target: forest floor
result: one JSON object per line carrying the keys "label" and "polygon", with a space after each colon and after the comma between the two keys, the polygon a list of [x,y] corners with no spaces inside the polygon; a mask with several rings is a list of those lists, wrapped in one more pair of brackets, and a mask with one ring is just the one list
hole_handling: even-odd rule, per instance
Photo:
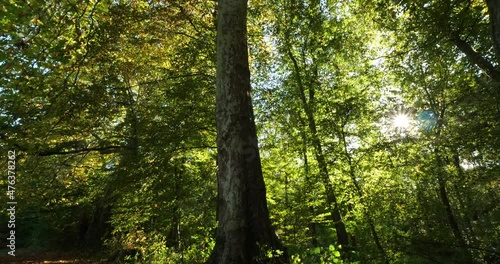
{"label": "forest floor", "polygon": [[100,263],[109,263],[106,259],[98,260],[81,253],[82,252],[37,252],[25,249],[16,250],[16,256],[12,256],[2,251],[0,255],[0,264],[40,264],[65,263],[70,263],[74,264],[77,263],[81,264]]}

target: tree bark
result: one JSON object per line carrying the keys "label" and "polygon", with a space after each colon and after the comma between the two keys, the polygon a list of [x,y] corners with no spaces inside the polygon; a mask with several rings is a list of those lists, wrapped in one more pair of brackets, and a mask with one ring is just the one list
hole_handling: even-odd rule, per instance
{"label": "tree bark", "polygon": [[261,166],[251,98],[250,76],[248,60],[246,20],[247,14],[247,0],[220,0],[218,4],[217,33],[217,70],[216,109],[218,164],[218,225],[216,237],[216,245],[207,263],[218,264],[275,263],[287,263],[286,252],[281,253],[279,257],[267,258],[265,253],[269,250],[284,250],[271,226],[266,200],[266,193]]}
{"label": "tree bark", "polygon": [[309,101],[307,100],[304,87],[300,73],[300,70],[296,59],[292,52],[289,49],[288,54],[293,63],[295,76],[297,80],[297,84],[299,92],[299,96],[303,106],[304,112],[305,112],[308,126],[311,133],[312,141],[316,159],[318,163],[320,177],[325,188],[325,193],[328,205],[331,212],[331,216],[336,230],[338,244],[341,245],[344,251],[349,251],[349,246],[348,235],[342,217],[334,190],[329,178],[329,174],[328,167],[319,137],[317,131],[316,123],[310,102],[314,99],[314,88],[310,86],[309,95]]}
{"label": "tree bark", "polygon": [[436,156],[438,165],[438,190],[440,199],[445,208],[445,210],[449,226],[451,229],[456,240],[458,245],[463,249],[464,257],[467,263],[474,263],[467,242],[466,242],[455,216],[450,202],[446,188],[446,181],[444,178],[444,163],[439,155],[439,150],[435,149]]}
{"label": "tree bark", "polygon": [[[484,71],[490,76],[493,81],[499,83],[500,81],[500,71],[494,64],[474,50],[466,41],[459,36],[458,32],[452,32],[450,40],[454,43],[457,48],[466,55],[470,62],[477,66]],[[485,0],[487,6],[490,24],[491,26],[491,37],[492,45],[495,55],[497,67],[500,63],[500,1],[496,0]]]}
{"label": "tree bark", "polygon": [[470,62],[477,66],[481,69],[486,72],[487,75],[491,77],[492,80],[496,82],[500,82],[500,72],[493,65],[493,64],[478,53],[465,41],[461,39],[458,33],[453,33],[451,39],[451,40],[459,50],[463,52],[466,56]]}
{"label": "tree bark", "polygon": [[180,231],[181,232],[180,226],[181,220],[181,211],[179,205],[179,200],[183,200],[179,195],[181,191],[180,189],[182,173],[176,168],[174,168],[173,179],[174,199],[175,203],[172,209],[173,217],[172,216],[170,231],[166,243],[167,247],[172,247],[177,248],[180,252],[182,248],[181,237]]}
{"label": "tree bark", "polygon": [[[349,168],[349,173],[361,202],[364,202],[364,197],[362,189],[357,179],[356,178],[354,166],[351,156],[348,150],[348,145],[345,130],[344,131],[345,124],[341,128],[340,135],[344,146],[344,150]],[[379,237],[375,227],[375,222],[370,212],[367,207],[363,206],[363,213],[367,220],[375,243],[381,255],[384,260],[384,263],[389,264],[389,259]]]}
{"label": "tree bark", "polygon": [[500,1],[496,0],[485,0],[488,8],[488,12],[491,26],[492,33],[491,37],[496,58],[497,63],[500,64]]}
{"label": "tree bark", "polygon": [[[309,189],[312,183],[312,180],[310,176],[309,164],[308,160],[307,149],[308,149],[307,142],[306,126],[305,122],[302,118],[298,118],[300,119],[301,127],[302,147],[301,155],[303,156],[304,166],[304,172],[306,184],[307,186],[306,193],[309,193],[311,191]],[[310,243],[312,247],[317,247],[318,243],[317,238],[316,224],[312,218],[308,225],[308,235],[311,238]],[[311,216],[315,216],[315,208],[311,204],[308,208]],[[312,201],[308,201],[309,204]]]}
{"label": "tree bark", "polygon": [[[468,248],[468,245],[463,235],[458,222],[453,211],[452,207],[446,188],[447,181],[446,180],[446,170],[445,172],[446,165],[443,159],[439,145],[435,144],[434,152],[437,169],[438,190],[439,196],[446,213],[448,224],[455,238],[458,245],[463,249],[464,257],[467,263],[474,263],[472,256]],[[436,139],[439,139],[441,136],[442,127],[441,120],[445,120],[445,109],[443,108],[440,112],[439,116],[437,129],[436,134]]]}
{"label": "tree bark", "polygon": [[83,248],[91,250],[100,249],[103,245],[104,240],[111,230],[112,228],[109,222],[111,215],[111,207],[105,203],[105,199],[101,199],[97,201],[92,213],[87,220],[87,228],[84,232],[83,243]]}

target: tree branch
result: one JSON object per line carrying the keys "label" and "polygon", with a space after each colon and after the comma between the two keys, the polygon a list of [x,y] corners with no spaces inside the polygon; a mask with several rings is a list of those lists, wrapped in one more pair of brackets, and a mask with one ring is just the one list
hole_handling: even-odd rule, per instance
{"label": "tree branch", "polygon": [[108,146],[106,147],[102,147],[88,148],[78,149],[66,151],[55,150],[51,150],[39,152],[38,151],[37,156],[44,156],[59,155],[78,154],[83,153],[87,153],[93,151],[98,151],[103,154],[117,153],[120,150],[124,148],[125,147],[119,146]]}
{"label": "tree branch", "polygon": [[498,63],[500,63],[500,2],[497,0],[486,0],[491,27],[491,38],[496,58]]}
{"label": "tree branch", "polygon": [[500,72],[494,67],[492,63],[483,57],[472,48],[466,41],[462,40],[457,32],[454,32],[450,39],[456,46],[459,50],[463,52],[470,61],[481,69],[496,82],[500,82]]}

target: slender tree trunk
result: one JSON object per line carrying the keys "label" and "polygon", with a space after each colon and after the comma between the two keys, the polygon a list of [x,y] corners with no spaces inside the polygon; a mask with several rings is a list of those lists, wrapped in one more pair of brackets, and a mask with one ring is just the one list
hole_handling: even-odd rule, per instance
{"label": "slender tree trunk", "polygon": [[267,258],[265,253],[269,250],[284,250],[271,226],[266,200],[266,192],[262,172],[250,93],[250,77],[248,61],[246,21],[247,13],[247,0],[219,0],[218,5],[217,32],[217,70],[216,111],[218,160],[218,225],[216,237],[216,245],[207,263],[216,264],[279,263],[287,263],[286,251],[279,257]]}
{"label": "slender tree trunk", "polygon": [[[315,119],[312,111],[310,102],[314,99],[314,90],[309,90],[309,101],[306,99],[305,90],[300,74],[300,70],[297,61],[291,51],[289,49],[288,54],[294,66],[294,72],[296,77],[300,100],[302,101],[303,108],[306,115],[308,127],[311,133],[311,137],[316,159],[318,163],[320,178],[325,188],[327,203],[330,208],[332,218],[336,231],[338,244],[343,246],[341,247],[347,251],[349,247],[348,236],[345,225],[343,221],[336,196],[332,185],[329,176],[328,168],[319,137],[317,133],[317,129]],[[314,89],[312,86],[310,89]]]}
{"label": "slender tree trunk", "polygon": [[105,199],[98,199],[93,212],[89,219],[88,226],[84,236],[84,247],[91,250],[100,249],[102,246],[106,235],[109,235],[112,228],[109,222],[111,215],[111,210],[110,206],[106,204]]}
{"label": "slender tree trunk", "polygon": [[444,205],[449,225],[457,241],[460,246],[465,248],[467,245],[454,215],[448,196],[446,188],[446,183],[444,179],[443,172],[442,173],[443,168],[441,167],[437,169],[441,172],[438,173],[438,188],[442,204]]}
{"label": "slender tree trunk", "polygon": [[[306,125],[304,120],[300,117],[301,127],[301,135],[303,143],[302,145],[302,149],[301,153],[303,157],[304,167],[304,171],[306,186],[305,193],[310,193],[310,187],[312,183],[310,175],[309,165],[307,151],[308,146],[307,145],[307,140]],[[312,218],[308,225],[308,234],[311,238],[310,242],[312,247],[316,247],[317,245],[316,223],[315,223]],[[311,216],[315,216],[315,211],[314,206],[310,205],[308,208]]]}
{"label": "slender tree trunk", "polygon": [[343,249],[348,250],[349,246],[348,236],[345,225],[343,221],[339,206],[338,201],[336,197],[334,189],[330,181],[328,169],[327,165],[320,142],[317,134],[313,134],[314,139],[313,140],[315,146],[315,152],[316,158],[318,162],[320,174],[321,179],[324,185],[327,199],[327,202],[330,207],[332,219],[336,230],[338,244],[342,245]]}
{"label": "slender tree trunk", "polygon": [[[348,162],[349,170],[349,174],[354,185],[357,193],[363,202],[363,193],[360,185],[356,177],[352,160],[347,148],[348,143],[347,142],[345,132],[343,126],[340,132],[342,139],[344,147],[344,151]],[[375,227],[374,221],[372,216],[369,212],[367,207],[363,206],[363,213],[368,221],[369,226],[375,243],[384,260],[384,263],[388,264],[389,262],[385,249],[383,247]]]}
{"label": "slender tree trunk", "polygon": [[[466,212],[470,212],[469,211],[464,200],[465,199],[466,201],[467,197],[464,194],[459,188],[457,184],[454,184],[455,193],[460,206],[460,210],[465,213],[465,220],[469,234],[468,233],[468,238],[473,241],[477,243],[476,237],[478,237],[475,232],[473,225],[471,221],[471,216]],[[461,168],[459,155],[458,153],[453,156],[453,164],[458,174],[460,183],[461,182],[466,182],[466,177],[462,167]]]}
{"label": "slender tree trunk", "polygon": [[[363,213],[367,219],[370,230],[371,233],[375,243],[384,260],[384,263],[388,264],[389,262],[385,249],[383,247],[375,227],[374,221],[371,215],[366,207],[364,208],[363,209]],[[352,167],[350,167],[350,174],[353,181],[359,197],[362,199],[363,197],[362,191],[357,181],[356,181]],[[350,160],[349,161],[349,166],[351,166],[352,166]]]}
{"label": "slender tree trunk", "polygon": [[472,264],[472,257],[468,249],[468,246],[466,242],[453,212],[446,188],[446,182],[444,179],[443,171],[443,167],[439,167],[438,170],[441,172],[438,172],[438,189],[441,201],[445,208],[446,215],[447,217],[448,223],[459,246],[464,250],[467,260]]}
{"label": "slender tree trunk", "polygon": [[[446,188],[445,169],[445,163],[444,163],[440,148],[437,145],[434,150],[434,153],[437,165],[437,169],[438,189],[439,197],[445,209],[446,214],[449,227],[450,227],[458,245],[463,249],[468,262],[472,263],[472,257],[468,249],[468,246],[463,235],[455,216],[453,212],[452,206],[450,202]],[[441,128],[438,126],[436,137],[439,138],[441,133]],[[444,120],[444,109],[440,115],[440,120]]]}
{"label": "slender tree trunk", "polygon": [[167,238],[166,246],[173,247],[182,252],[181,234],[180,233],[181,211],[179,207],[179,201],[183,197],[179,197],[180,191],[182,172],[179,172],[177,168],[174,168],[173,178],[174,199],[175,203],[172,210],[173,216],[171,222],[170,232]]}

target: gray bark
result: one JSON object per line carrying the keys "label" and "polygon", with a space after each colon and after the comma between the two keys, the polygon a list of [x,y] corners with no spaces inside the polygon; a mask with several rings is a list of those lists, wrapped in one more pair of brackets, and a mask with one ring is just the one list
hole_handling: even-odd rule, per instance
{"label": "gray bark", "polygon": [[251,98],[250,75],[248,61],[246,21],[247,11],[247,0],[221,0],[218,4],[217,33],[217,67],[216,110],[218,161],[218,216],[219,225],[217,231],[215,248],[207,263],[222,264],[271,263],[286,263],[286,253],[279,258],[268,259],[264,257],[266,250],[283,250],[271,226],[266,200],[266,193],[261,166]]}

